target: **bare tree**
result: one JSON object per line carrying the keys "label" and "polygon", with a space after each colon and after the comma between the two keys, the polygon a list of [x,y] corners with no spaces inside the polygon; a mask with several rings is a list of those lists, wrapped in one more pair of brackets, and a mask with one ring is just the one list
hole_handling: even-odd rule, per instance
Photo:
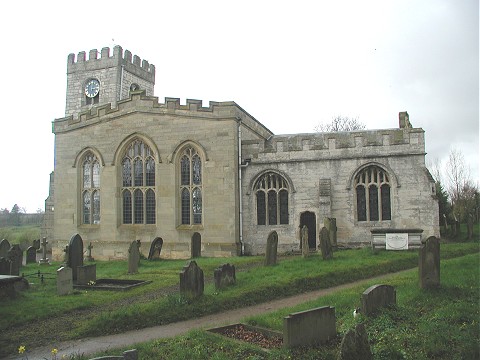
{"label": "bare tree", "polygon": [[322,123],[317,125],[314,130],[318,132],[339,132],[346,131],[361,130],[366,128],[366,125],[359,121],[358,117],[352,117],[354,118],[343,116],[338,115],[333,117],[331,123]]}

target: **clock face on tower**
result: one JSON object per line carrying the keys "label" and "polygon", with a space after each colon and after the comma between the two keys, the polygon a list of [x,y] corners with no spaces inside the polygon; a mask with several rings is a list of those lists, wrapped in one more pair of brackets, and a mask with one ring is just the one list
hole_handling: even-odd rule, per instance
{"label": "clock face on tower", "polygon": [[85,88],[85,95],[90,98],[93,98],[98,95],[100,87],[100,84],[98,80],[96,79],[91,79],[86,83]]}

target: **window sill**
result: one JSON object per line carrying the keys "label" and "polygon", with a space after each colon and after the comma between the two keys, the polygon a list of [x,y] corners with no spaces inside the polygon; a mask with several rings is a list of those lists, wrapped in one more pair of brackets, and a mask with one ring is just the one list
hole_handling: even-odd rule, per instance
{"label": "window sill", "polygon": [[365,227],[370,227],[387,228],[391,227],[392,223],[392,220],[372,221],[360,221],[356,220],[355,223],[356,226]]}

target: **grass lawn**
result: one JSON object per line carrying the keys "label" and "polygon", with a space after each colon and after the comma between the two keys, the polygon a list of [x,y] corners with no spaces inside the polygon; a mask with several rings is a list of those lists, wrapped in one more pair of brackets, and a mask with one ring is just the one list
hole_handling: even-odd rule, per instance
{"label": "grass lawn", "polygon": [[361,286],[338,292],[298,306],[246,319],[247,323],[282,331],[283,317],[290,313],[322,306],[334,306],[336,310],[338,339],[326,346],[315,348],[277,349],[266,352],[256,346],[245,344],[200,330],[194,330],[185,335],[169,339],[157,340],[114,351],[105,352],[96,356],[118,354],[130,348],[137,348],[141,360],[158,359],[305,359],[336,359],[341,336],[360,322],[365,324],[375,359],[410,359],[414,360],[429,359],[479,359],[479,327],[480,312],[479,303],[479,291],[480,271],[478,253],[441,261],[441,288],[432,290],[421,290],[418,285],[418,273],[417,268],[400,275],[393,275],[382,283],[394,286],[397,292],[397,306],[380,312],[377,316],[368,318],[364,316],[353,318],[351,311],[360,304],[360,294],[375,282],[368,282]]}
{"label": "grass lawn", "polygon": [[[319,253],[305,259],[300,256],[284,257],[276,266],[263,267],[263,257],[237,257],[225,259],[201,258],[196,260],[203,270],[207,281],[204,296],[195,301],[188,301],[180,297],[175,287],[179,282],[179,272],[187,262],[183,260],[140,261],[139,274],[127,275],[127,261],[97,262],[97,278],[108,278],[152,280],[152,283],[126,292],[83,290],[67,296],[56,296],[56,280],[46,279],[42,285],[37,277],[29,278],[33,283],[30,289],[14,300],[4,300],[0,309],[0,356],[14,353],[21,343],[31,348],[70,339],[109,334],[182,320],[295,294],[310,290],[329,287],[377,275],[415,267],[418,263],[418,251],[394,252],[381,251],[375,254],[369,248],[335,251],[333,260],[323,261]],[[237,285],[218,292],[211,281],[214,269],[227,261],[237,267]],[[442,243],[441,252],[442,260],[479,252],[479,243]],[[54,273],[59,264],[55,263],[48,267],[34,264],[23,267],[21,271],[28,274],[38,271]]]}

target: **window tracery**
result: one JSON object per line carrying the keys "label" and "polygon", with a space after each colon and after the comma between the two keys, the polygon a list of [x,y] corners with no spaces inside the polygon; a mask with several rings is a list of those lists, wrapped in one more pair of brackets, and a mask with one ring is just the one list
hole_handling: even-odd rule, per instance
{"label": "window tracery", "polygon": [[100,164],[96,156],[89,150],[83,157],[82,166],[82,188],[81,192],[82,196],[82,224],[100,224]]}
{"label": "window tracery", "polygon": [[391,204],[389,175],[384,170],[377,166],[369,166],[362,170],[356,175],[354,184],[355,188],[356,202],[356,208],[357,220],[363,222],[376,221],[391,220]]}
{"label": "window tracery", "polygon": [[254,188],[256,196],[257,214],[257,225],[267,225],[267,219],[268,221],[268,225],[287,224],[289,223],[288,209],[288,182],[280,175],[272,172],[268,172],[260,177],[256,182]]}
{"label": "window tracery", "polygon": [[180,207],[181,225],[197,225],[202,224],[203,209],[202,196],[203,185],[202,160],[197,150],[193,147],[190,146],[183,150],[180,159],[180,183],[179,190],[181,206]]}

